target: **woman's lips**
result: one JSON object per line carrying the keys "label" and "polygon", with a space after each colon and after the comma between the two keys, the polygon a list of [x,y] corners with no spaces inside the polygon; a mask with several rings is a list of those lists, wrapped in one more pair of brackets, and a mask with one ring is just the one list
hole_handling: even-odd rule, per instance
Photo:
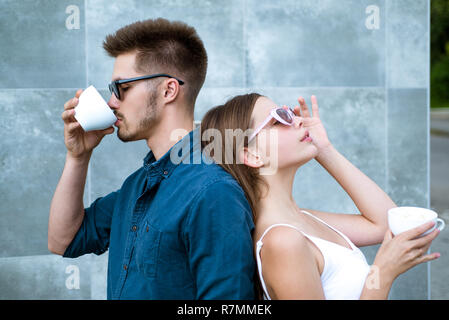
{"label": "woman's lips", "polygon": [[303,137],[300,141],[300,142],[307,141],[309,142],[313,140],[312,139],[309,135],[309,133],[307,130],[305,134]]}

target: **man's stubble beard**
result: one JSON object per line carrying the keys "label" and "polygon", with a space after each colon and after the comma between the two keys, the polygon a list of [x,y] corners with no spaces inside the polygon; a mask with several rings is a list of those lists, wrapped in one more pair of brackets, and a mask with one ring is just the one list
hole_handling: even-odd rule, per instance
{"label": "man's stubble beard", "polygon": [[122,119],[122,128],[118,128],[117,137],[123,142],[127,142],[140,140],[145,138],[139,138],[139,134],[146,132],[152,127],[156,125],[158,116],[157,99],[157,90],[152,89],[150,93],[145,108],[146,112],[144,118],[140,120],[135,131],[136,132],[130,132],[125,129],[129,129],[127,119]]}

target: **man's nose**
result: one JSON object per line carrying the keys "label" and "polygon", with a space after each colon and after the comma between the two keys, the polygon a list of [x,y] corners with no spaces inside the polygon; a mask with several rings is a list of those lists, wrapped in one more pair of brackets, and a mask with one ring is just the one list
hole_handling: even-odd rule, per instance
{"label": "man's nose", "polygon": [[119,108],[119,104],[120,102],[115,96],[115,94],[111,94],[111,96],[107,104],[108,104],[108,106],[112,109],[117,109]]}

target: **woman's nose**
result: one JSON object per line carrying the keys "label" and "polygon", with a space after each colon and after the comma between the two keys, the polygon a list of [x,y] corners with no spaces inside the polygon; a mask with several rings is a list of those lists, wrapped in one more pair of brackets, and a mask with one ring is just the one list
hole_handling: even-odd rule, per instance
{"label": "woman's nose", "polygon": [[303,118],[298,116],[296,116],[293,118],[294,124],[294,125],[296,128],[300,128],[303,124]]}

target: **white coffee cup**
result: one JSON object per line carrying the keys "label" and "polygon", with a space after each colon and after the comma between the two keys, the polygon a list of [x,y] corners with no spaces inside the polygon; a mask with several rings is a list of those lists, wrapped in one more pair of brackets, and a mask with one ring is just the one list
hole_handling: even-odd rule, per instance
{"label": "white coffee cup", "polygon": [[431,232],[437,227],[440,231],[444,229],[445,225],[445,221],[439,218],[438,217],[437,213],[429,209],[417,207],[403,207],[399,207],[393,208],[388,210],[388,221],[389,227],[393,234],[397,235],[405,231],[412,229],[430,221],[434,221],[435,225],[430,229],[421,235],[422,236],[426,235]]}
{"label": "white coffee cup", "polygon": [[79,98],[79,102],[75,109],[75,118],[80,124],[84,131],[102,130],[112,126],[117,120],[117,119],[113,112],[97,90],[91,85],[83,91]]}

